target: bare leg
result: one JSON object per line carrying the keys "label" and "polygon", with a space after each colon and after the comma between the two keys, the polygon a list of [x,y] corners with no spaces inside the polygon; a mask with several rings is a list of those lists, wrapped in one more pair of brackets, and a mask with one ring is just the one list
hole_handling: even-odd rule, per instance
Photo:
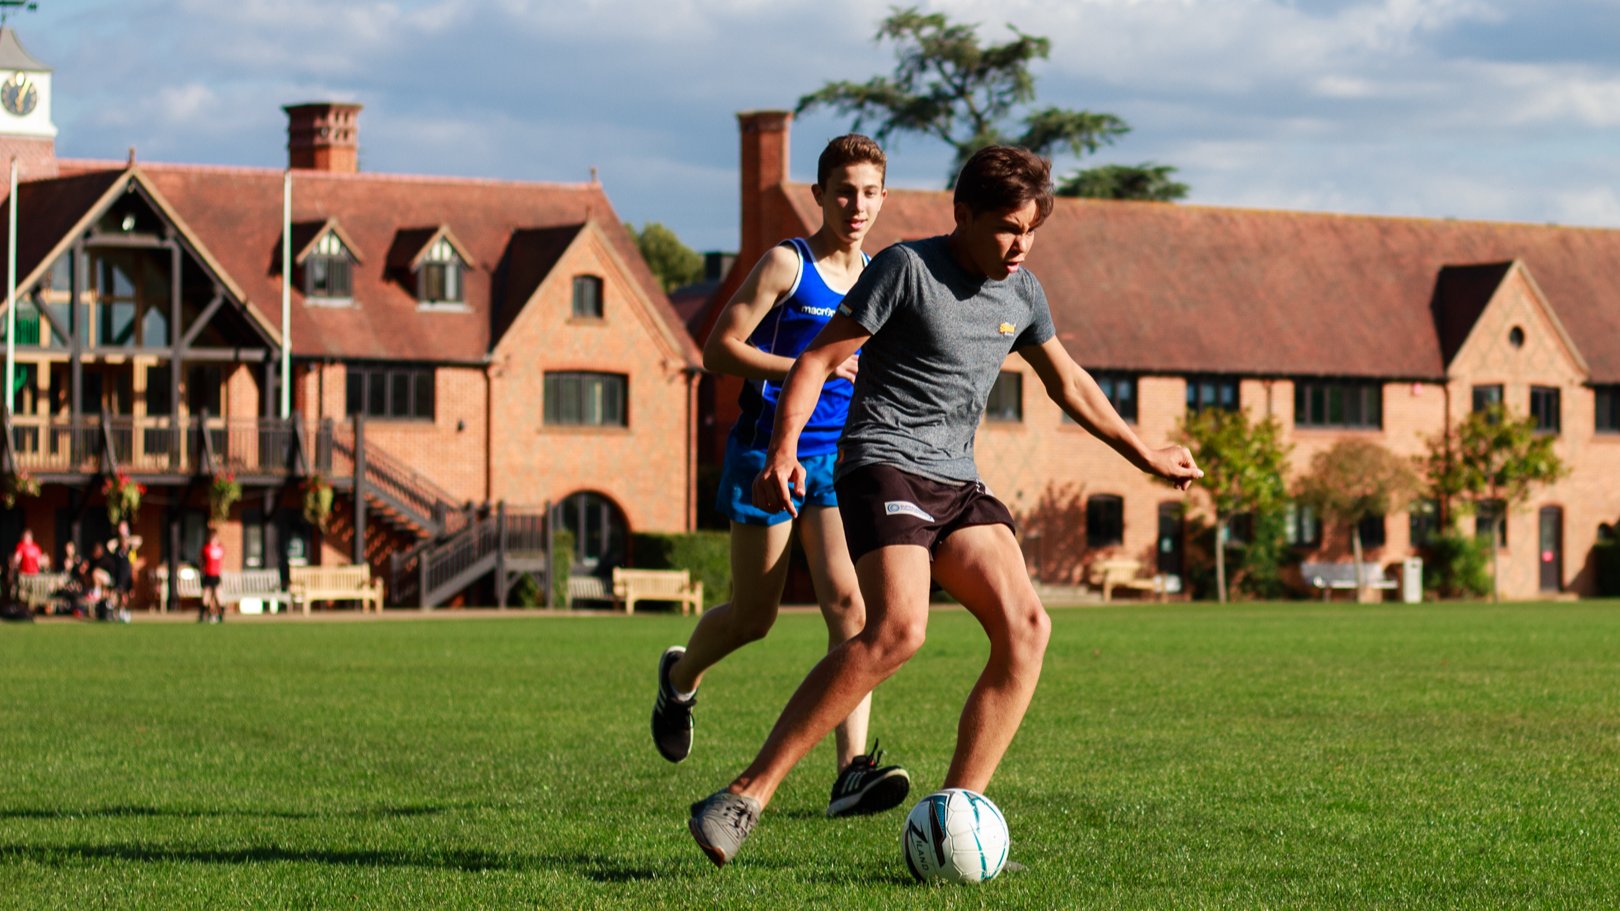
{"label": "bare leg", "polygon": [[730,535],[733,596],[731,601],[704,612],[688,641],[684,656],[670,668],[669,681],[680,691],[691,692],[697,688],[705,671],[739,648],[764,637],[775,622],[788,568],[788,549],[794,527],[789,521],[766,527],[732,522]]}
{"label": "bare leg", "polygon": [[1016,733],[1034,694],[1050,632],[1050,621],[1029,580],[1021,551],[1010,529],[1003,525],[971,526],[954,533],[937,547],[934,573],[940,584],[977,618],[990,640],[990,656],[964,707],[959,723],[957,746],[943,786],[983,792]]}
{"label": "bare leg", "polygon": [[894,544],[863,555],[855,566],[869,619],[860,633],[830,651],[813,669],[793,694],[753,763],[728,787],[731,792],[747,795],[765,806],[792,767],[881,683],[901,667],[923,645],[928,615],[929,557],[925,547]]}
{"label": "bare leg", "polygon": [[[809,507],[802,511],[799,523],[811,574],[823,618],[827,626],[829,651],[859,633],[865,626],[866,614],[855,570],[849,558],[840,517],[837,508]],[[836,769],[841,771],[866,749],[871,700],[869,693],[836,728]]]}

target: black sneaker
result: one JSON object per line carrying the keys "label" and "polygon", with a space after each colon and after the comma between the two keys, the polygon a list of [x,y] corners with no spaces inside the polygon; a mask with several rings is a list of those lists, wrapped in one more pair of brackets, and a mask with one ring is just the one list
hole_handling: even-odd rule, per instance
{"label": "black sneaker", "polygon": [[688,824],[689,830],[702,850],[716,866],[723,866],[732,859],[757,822],[762,807],[754,799],[722,789],[704,800],[691,805],[691,816]]}
{"label": "black sneaker", "polygon": [[840,772],[833,786],[826,816],[831,817],[877,813],[899,806],[909,793],[910,781],[907,771],[898,765],[880,766],[882,752],[875,740],[871,752],[857,757]]}
{"label": "black sneaker", "polygon": [[664,652],[660,660],[658,672],[658,691],[651,723],[652,736],[659,753],[670,762],[679,763],[689,755],[692,744],[694,723],[692,711],[696,703],[696,693],[684,700],[677,697],[669,680],[669,669],[685,652],[684,646],[672,646]]}

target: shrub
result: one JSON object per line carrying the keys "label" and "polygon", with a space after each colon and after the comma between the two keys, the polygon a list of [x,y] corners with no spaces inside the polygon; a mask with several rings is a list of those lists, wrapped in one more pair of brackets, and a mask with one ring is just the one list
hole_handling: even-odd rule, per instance
{"label": "shrub", "polygon": [[[567,582],[574,561],[575,541],[573,533],[567,529],[557,528],[552,533],[552,550],[549,561],[549,575],[551,586],[551,603],[554,608],[561,608],[567,605]],[[536,603],[538,604],[538,592],[536,592]]]}
{"label": "shrub", "polygon": [[698,531],[689,533],[640,533],[633,535],[632,550],[636,567],[652,569],[684,569],[689,571],[694,579],[703,582],[706,608],[727,600],[730,592],[729,532]]}
{"label": "shrub", "polygon": [[1482,597],[1493,591],[1492,578],[1489,569],[1490,554],[1486,542],[1474,535],[1453,529],[1439,533],[1428,543],[1424,566],[1424,586],[1444,598]]}

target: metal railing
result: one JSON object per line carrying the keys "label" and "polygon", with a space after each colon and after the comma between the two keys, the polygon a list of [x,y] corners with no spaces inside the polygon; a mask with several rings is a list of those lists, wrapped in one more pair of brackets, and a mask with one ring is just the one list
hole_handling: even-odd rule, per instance
{"label": "metal railing", "polygon": [[391,556],[389,593],[394,603],[433,606],[442,602],[444,596],[464,584],[494,568],[492,561],[502,555],[509,557],[535,557],[544,555],[548,548],[547,510],[513,511],[498,506],[495,511],[484,510],[467,514],[468,524],[447,538],[424,541],[407,551]]}

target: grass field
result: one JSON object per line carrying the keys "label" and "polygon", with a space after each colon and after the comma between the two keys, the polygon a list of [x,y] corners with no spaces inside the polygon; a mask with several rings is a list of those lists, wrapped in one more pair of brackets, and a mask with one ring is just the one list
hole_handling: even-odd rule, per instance
{"label": "grass field", "polygon": [[[910,882],[898,849],[902,813],[835,822],[822,818],[833,758],[825,743],[790,778],[735,864],[716,871],[684,831],[685,807],[741,770],[824,639],[818,617],[785,615],[772,637],[717,668],[705,683],[693,758],[675,767],[656,757],[646,731],[657,653],[690,630],[680,617],[534,617],[365,623],[43,625],[0,628],[0,757],[0,906],[11,908],[750,908],[1175,908],[1612,909],[1620,905],[1620,603],[1594,602],[1503,606],[1240,605],[1058,610],[1045,674],[1033,708],[989,792],[1010,819],[1014,859],[1027,867],[980,887],[920,887]],[[947,765],[958,707],[986,651],[967,614],[939,611],[923,652],[878,694],[873,730],[924,791],[936,787]]]}

